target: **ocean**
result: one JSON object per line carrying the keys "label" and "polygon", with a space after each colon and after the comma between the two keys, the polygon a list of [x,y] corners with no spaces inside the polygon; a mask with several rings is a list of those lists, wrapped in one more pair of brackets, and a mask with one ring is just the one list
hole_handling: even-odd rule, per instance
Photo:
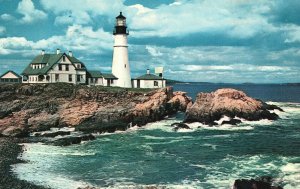
{"label": "ocean", "polygon": [[237,126],[224,125],[219,127],[211,127],[198,123],[190,124],[191,130],[182,129],[177,132],[172,129],[171,124],[182,121],[184,114],[180,113],[158,122],[150,123],[141,128],[133,127],[126,131],[99,135],[96,140],[66,147],[58,147],[39,143],[25,144],[26,151],[20,157],[28,162],[13,166],[13,171],[20,179],[24,179],[34,183],[60,189],[72,189],[85,186],[92,186],[104,188],[142,188],[148,186],[154,186],[170,188],[228,189],[232,187],[234,180],[244,178],[248,179],[264,176],[270,176],[274,178],[274,182],[288,189],[300,188],[300,86],[243,84],[238,85],[228,84],[178,84],[174,85],[174,90],[186,91],[193,99],[198,92],[210,92],[220,88],[229,87],[245,91],[250,96],[261,99],[282,108],[285,112],[277,112],[281,119],[274,121],[264,120],[251,122],[246,121]]}

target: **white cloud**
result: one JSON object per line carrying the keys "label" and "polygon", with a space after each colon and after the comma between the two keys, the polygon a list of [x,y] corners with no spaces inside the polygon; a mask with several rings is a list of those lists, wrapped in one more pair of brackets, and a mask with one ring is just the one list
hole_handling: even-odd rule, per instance
{"label": "white cloud", "polygon": [[5,21],[9,21],[14,19],[14,17],[9,14],[5,13],[1,15],[0,18]]}
{"label": "white cloud", "polygon": [[158,57],[163,55],[158,49],[152,46],[146,46],[146,48],[150,54],[150,55],[154,57]]}
{"label": "white cloud", "polygon": [[44,8],[49,11],[52,11],[57,17],[55,21],[56,24],[69,24],[72,20],[72,23],[77,24],[88,24],[92,22],[92,17],[96,17],[100,15],[108,15],[112,18],[120,10],[124,7],[122,0],[79,0],[73,1],[75,0],[62,0],[64,1],[58,0],[41,0],[41,3]]}
{"label": "white cloud", "polygon": [[30,0],[22,0],[18,5],[17,12],[23,15],[22,19],[19,21],[22,23],[32,23],[38,20],[42,20],[47,18],[47,14],[41,10],[35,9],[35,7],[32,1]]}
{"label": "white cloud", "polygon": [[290,71],[291,69],[290,67],[276,66],[262,66],[246,64],[235,64],[233,65],[189,65],[184,65],[180,66],[180,69],[186,71],[190,71],[194,72],[201,71],[233,71],[240,72],[240,71],[244,72],[248,71],[249,72],[260,72],[258,71],[265,72],[284,71]]}
{"label": "white cloud", "polygon": [[72,25],[74,26],[69,26],[65,34],[60,36],[53,36],[49,38],[36,41],[30,41],[23,37],[16,37],[0,38],[0,54],[4,55],[11,54],[21,54],[25,56],[30,56],[35,55],[37,50],[45,49],[47,50],[54,51],[54,49],[59,48],[67,50],[73,50],[75,54],[77,50],[81,53],[88,54],[100,54],[108,50],[112,49],[113,44],[113,40],[111,34],[106,32],[101,28],[97,30],[93,30],[92,27],[84,27],[80,25]]}
{"label": "white cloud", "polygon": [[[200,1],[196,0],[192,0],[184,3],[177,1],[175,3],[168,5],[163,5],[155,9],[148,9],[139,15],[132,10],[138,7],[129,7],[129,11],[133,12],[129,18],[131,22],[130,26],[134,34],[139,37],[152,36],[179,36],[199,32],[215,32],[227,35],[234,38],[247,38],[252,37],[261,32],[272,32],[277,30],[273,25],[269,23],[267,17],[263,15],[267,13],[273,5],[272,2],[264,1],[255,2],[249,1],[242,1],[222,0],[210,1],[206,0]],[[144,10],[139,5],[138,10]]]}
{"label": "white cloud", "polygon": [[6,31],[6,27],[2,26],[0,26],[0,35],[5,33]]}
{"label": "white cloud", "polygon": [[287,33],[287,38],[285,40],[286,43],[289,43],[300,42],[300,26],[293,24],[288,24],[283,26],[282,25],[282,30]]}

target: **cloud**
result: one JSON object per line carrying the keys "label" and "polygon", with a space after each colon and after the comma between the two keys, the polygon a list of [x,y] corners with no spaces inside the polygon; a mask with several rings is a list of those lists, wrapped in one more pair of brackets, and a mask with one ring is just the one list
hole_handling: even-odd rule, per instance
{"label": "cloud", "polygon": [[15,19],[12,15],[5,13],[1,15],[0,18],[2,20],[6,21],[10,21]]}
{"label": "cloud", "polygon": [[4,26],[0,26],[0,35],[4,34],[6,32],[6,28]]}
{"label": "cloud", "polygon": [[57,0],[41,0],[41,4],[46,11],[50,11],[56,15],[55,24],[67,24],[71,23],[83,25],[84,24],[89,24],[93,22],[92,18],[96,18],[101,15],[107,15],[111,18],[120,10],[124,7],[122,0],[113,0],[115,1],[107,0],[64,0],[65,1]]}
{"label": "cloud", "polygon": [[221,65],[209,65],[204,66],[200,65],[184,65],[180,66],[180,69],[186,71],[196,72],[201,71],[217,71],[215,72],[222,71],[234,71],[239,72],[237,71],[246,72],[260,72],[258,71],[265,72],[285,71],[291,71],[291,68],[289,67],[277,66],[263,66],[244,64],[235,64],[231,65],[225,65],[227,66]]}
{"label": "cloud", "polygon": [[[134,34],[139,37],[156,36],[166,37],[167,36],[183,36],[188,34],[200,32],[204,33],[207,32],[222,33],[233,38],[250,38],[260,33],[277,31],[276,29],[269,21],[265,15],[269,12],[272,6],[272,2],[264,1],[255,2],[249,1],[243,1],[221,0],[211,1],[203,0],[205,1],[191,0],[184,3],[177,1],[175,3],[168,5],[163,5],[155,9],[150,9],[139,6],[133,6],[129,7],[129,11],[131,10],[135,15],[130,16],[131,25],[130,26]],[[135,8],[137,11],[133,12]]]}
{"label": "cloud", "polygon": [[36,55],[36,50],[45,49],[49,51],[54,51],[54,49],[59,48],[69,50],[77,51],[83,54],[100,54],[111,49],[113,45],[113,40],[111,34],[107,33],[101,28],[97,30],[93,30],[92,27],[84,27],[80,25],[73,25],[69,26],[65,34],[60,36],[53,36],[49,38],[36,41],[32,41],[28,40],[24,37],[9,37],[0,39],[0,54],[4,55],[13,54],[21,54],[24,56],[29,56]]}
{"label": "cloud", "polygon": [[30,0],[22,0],[18,5],[17,12],[23,15],[23,16],[20,21],[22,23],[31,23],[35,22],[39,20],[42,20],[47,18],[47,14],[41,10],[35,9],[35,7],[32,1]]}
{"label": "cloud", "polygon": [[300,42],[300,26],[293,24],[287,24],[282,27],[282,30],[287,33],[286,38],[284,42],[289,43],[291,43]]}

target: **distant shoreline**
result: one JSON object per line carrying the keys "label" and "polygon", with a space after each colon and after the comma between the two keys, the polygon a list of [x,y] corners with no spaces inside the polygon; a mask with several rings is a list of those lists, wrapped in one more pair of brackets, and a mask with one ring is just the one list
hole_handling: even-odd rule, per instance
{"label": "distant shoreline", "polygon": [[183,81],[167,80],[167,84],[171,85],[174,84],[199,84],[216,85],[279,85],[296,86],[300,86],[300,83],[253,83],[249,82],[243,83],[223,83],[207,82],[199,82]]}

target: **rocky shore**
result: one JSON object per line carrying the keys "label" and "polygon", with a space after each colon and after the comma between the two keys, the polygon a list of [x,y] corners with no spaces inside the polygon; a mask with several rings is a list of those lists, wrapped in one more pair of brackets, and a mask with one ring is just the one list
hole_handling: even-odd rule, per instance
{"label": "rocky shore", "polygon": [[171,87],[156,90],[134,89],[128,89],[101,87],[92,87],[68,84],[64,83],[59,83],[55,84],[37,84],[33,85],[25,84],[4,84],[0,85],[0,134],[5,136],[22,137],[28,136],[31,132],[48,130],[53,127],[76,127],[76,130],[87,132],[113,132],[117,130],[124,130],[133,125],[141,126],[147,123],[163,119],[164,117],[175,113],[178,111],[185,111],[187,107],[191,105],[191,99],[183,92],[173,92]]}
{"label": "rocky shore", "polygon": [[13,174],[11,170],[11,166],[12,164],[21,163],[22,161],[18,159],[18,155],[22,152],[22,146],[18,145],[18,143],[23,142],[25,141],[15,138],[0,137],[0,189],[46,189],[45,187],[39,186],[34,185],[26,181],[20,180]]}

